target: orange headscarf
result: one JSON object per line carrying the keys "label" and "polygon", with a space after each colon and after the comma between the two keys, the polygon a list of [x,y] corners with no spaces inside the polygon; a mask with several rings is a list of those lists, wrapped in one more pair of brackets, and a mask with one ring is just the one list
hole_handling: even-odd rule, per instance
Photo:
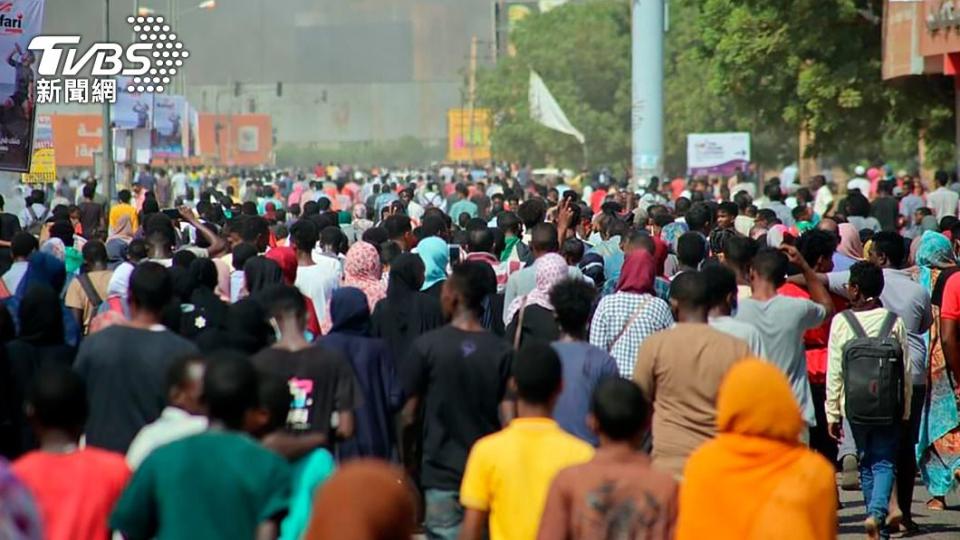
{"label": "orange headscarf", "polygon": [[836,538],[837,508],[834,469],[826,460],[800,443],[799,439],[804,423],[787,379],[777,367],[756,359],[748,359],[738,363],[730,370],[720,388],[717,406],[718,435],[698,449],[687,461],[681,489],[676,539],[680,540],[705,538],[739,540],[774,538],[781,540],[810,540]]}
{"label": "orange headscarf", "polygon": [[384,462],[371,459],[352,460],[338,470],[319,490],[315,496],[310,524],[305,539],[313,540],[409,540],[413,532],[415,517],[415,505],[410,486],[405,483],[404,471]]}

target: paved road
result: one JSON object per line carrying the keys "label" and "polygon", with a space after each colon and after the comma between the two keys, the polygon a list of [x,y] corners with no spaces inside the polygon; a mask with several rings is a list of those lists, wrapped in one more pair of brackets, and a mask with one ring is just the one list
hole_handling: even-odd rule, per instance
{"label": "paved road", "polygon": [[[923,529],[920,533],[907,537],[935,540],[955,540],[960,539],[960,494],[954,493],[947,497],[948,510],[941,512],[934,512],[926,509],[925,504],[929,497],[925,489],[918,481],[914,494],[913,512],[916,521]],[[839,512],[839,539],[859,539],[864,538],[862,522],[865,517],[862,495],[858,492],[841,492],[841,501],[844,507]]]}

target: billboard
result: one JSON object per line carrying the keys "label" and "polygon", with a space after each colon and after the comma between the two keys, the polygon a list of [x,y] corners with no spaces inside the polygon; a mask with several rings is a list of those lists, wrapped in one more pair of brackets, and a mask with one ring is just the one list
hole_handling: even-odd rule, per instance
{"label": "billboard", "polygon": [[162,158],[171,158],[184,157],[183,132],[184,128],[186,104],[184,96],[155,95],[154,100],[153,129],[152,151],[153,157]]}
{"label": "billboard", "polygon": [[34,123],[36,112],[36,55],[28,49],[28,43],[39,33],[43,18],[44,0],[0,0],[0,58],[5,59],[0,66],[0,170],[28,172],[32,156]]}
{"label": "billboard", "polygon": [[98,114],[53,114],[51,120],[54,146],[56,149],[57,165],[65,167],[81,167],[92,168],[94,164],[94,155],[102,152],[102,116]]}
{"label": "billboard", "polygon": [[750,161],[750,134],[745,132],[730,132],[726,133],[711,133],[687,134],[687,175],[731,175],[739,169],[745,171]]}
{"label": "billboard", "polygon": [[448,150],[447,159],[451,161],[488,161],[492,157],[490,137],[491,128],[490,113],[488,109],[473,109],[473,118],[471,122],[469,109],[450,109],[448,113]]}
{"label": "billboard", "polygon": [[53,183],[57,180],[56,169],[56,164],[53,139],[52,120],[49,114],[37,115],[35,124],[33,153],[29,172],[21,175],[21,182],[26,183]]}
{"label": "billboard", "polygon": [[154,93],[147,93],[127,92],[131,80],[129,77],[120,77],[117,83],[117,99],[111,110],[112,121],[116,129],[148,129],[152,127],[152,123],[154,104]]}

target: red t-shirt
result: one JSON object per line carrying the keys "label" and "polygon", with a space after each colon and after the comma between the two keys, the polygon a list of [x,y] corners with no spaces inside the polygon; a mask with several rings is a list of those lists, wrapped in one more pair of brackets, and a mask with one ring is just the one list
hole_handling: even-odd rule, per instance
{"label": "red t-shirt", "polygon": [[[805,350],[808,376],[811,383],[821,384],[825,383],[827,367],[827,350],[832,319],[832,316],[824,320],[820,326],[806,330],[803,337]],[[807,290],[797,285],[790,283],[786,283],[777,292],[782,295],[795,298],[810,299],[811,297]],[[831,294],[836,314],[847,308],[847,301],[841,297]]]}
{"label": "red t-shirt", "polygon": [[960,320],[960,280],[957,279],[960,277],[960,271],[949,277],[944,287],[940,310],[941,319],[954,320]]}
{"label": "red t-shirt", "polygon": [[87,448],[70,453],[60,454],[37,451],[30,452],[13,463],[12,471],[27,486],[40,509],[46,540],[103,540],[109,537],[108,517],[131,475],[123,455],[96,448]]}
{"label": "red t-shirt", "polygon": [[599,212],[601,207],[602,206],[607,195],[607,189],[599,188],[593,192],[591,196],[591,201],[590,201],[592,212],[595,213]]}

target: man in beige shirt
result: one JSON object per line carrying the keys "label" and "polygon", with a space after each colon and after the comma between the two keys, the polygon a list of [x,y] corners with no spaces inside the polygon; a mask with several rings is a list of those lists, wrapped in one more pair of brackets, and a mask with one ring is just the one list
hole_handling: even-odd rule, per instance
{"label": "man in beige shirt", "polygon": [[706,280],[701,272],[686,272],[674,278],[670,291],[670,302],[677,324],[671,329],[654,334],[645,340],[639,350],[633,377],[653,406],[653,444],[652,457],[654,466],[681,478],[687,457],[704,442],[712,438],[716,432],[716,398],[722,380],[733,364],[752,355],[750,347],[746,342],[711,328],[708,324],[709,296]]}
{"label": "man in beige shirt", "polygon": [[107,269],[108,258],[105,246],[101,241],[91,240],[86,243],[82,249],[85,271],[70,282],[63,304],[73,312],[85,335],[91,320],[95,315],[100,302],[107,298],[108,286],[113,272]]}

